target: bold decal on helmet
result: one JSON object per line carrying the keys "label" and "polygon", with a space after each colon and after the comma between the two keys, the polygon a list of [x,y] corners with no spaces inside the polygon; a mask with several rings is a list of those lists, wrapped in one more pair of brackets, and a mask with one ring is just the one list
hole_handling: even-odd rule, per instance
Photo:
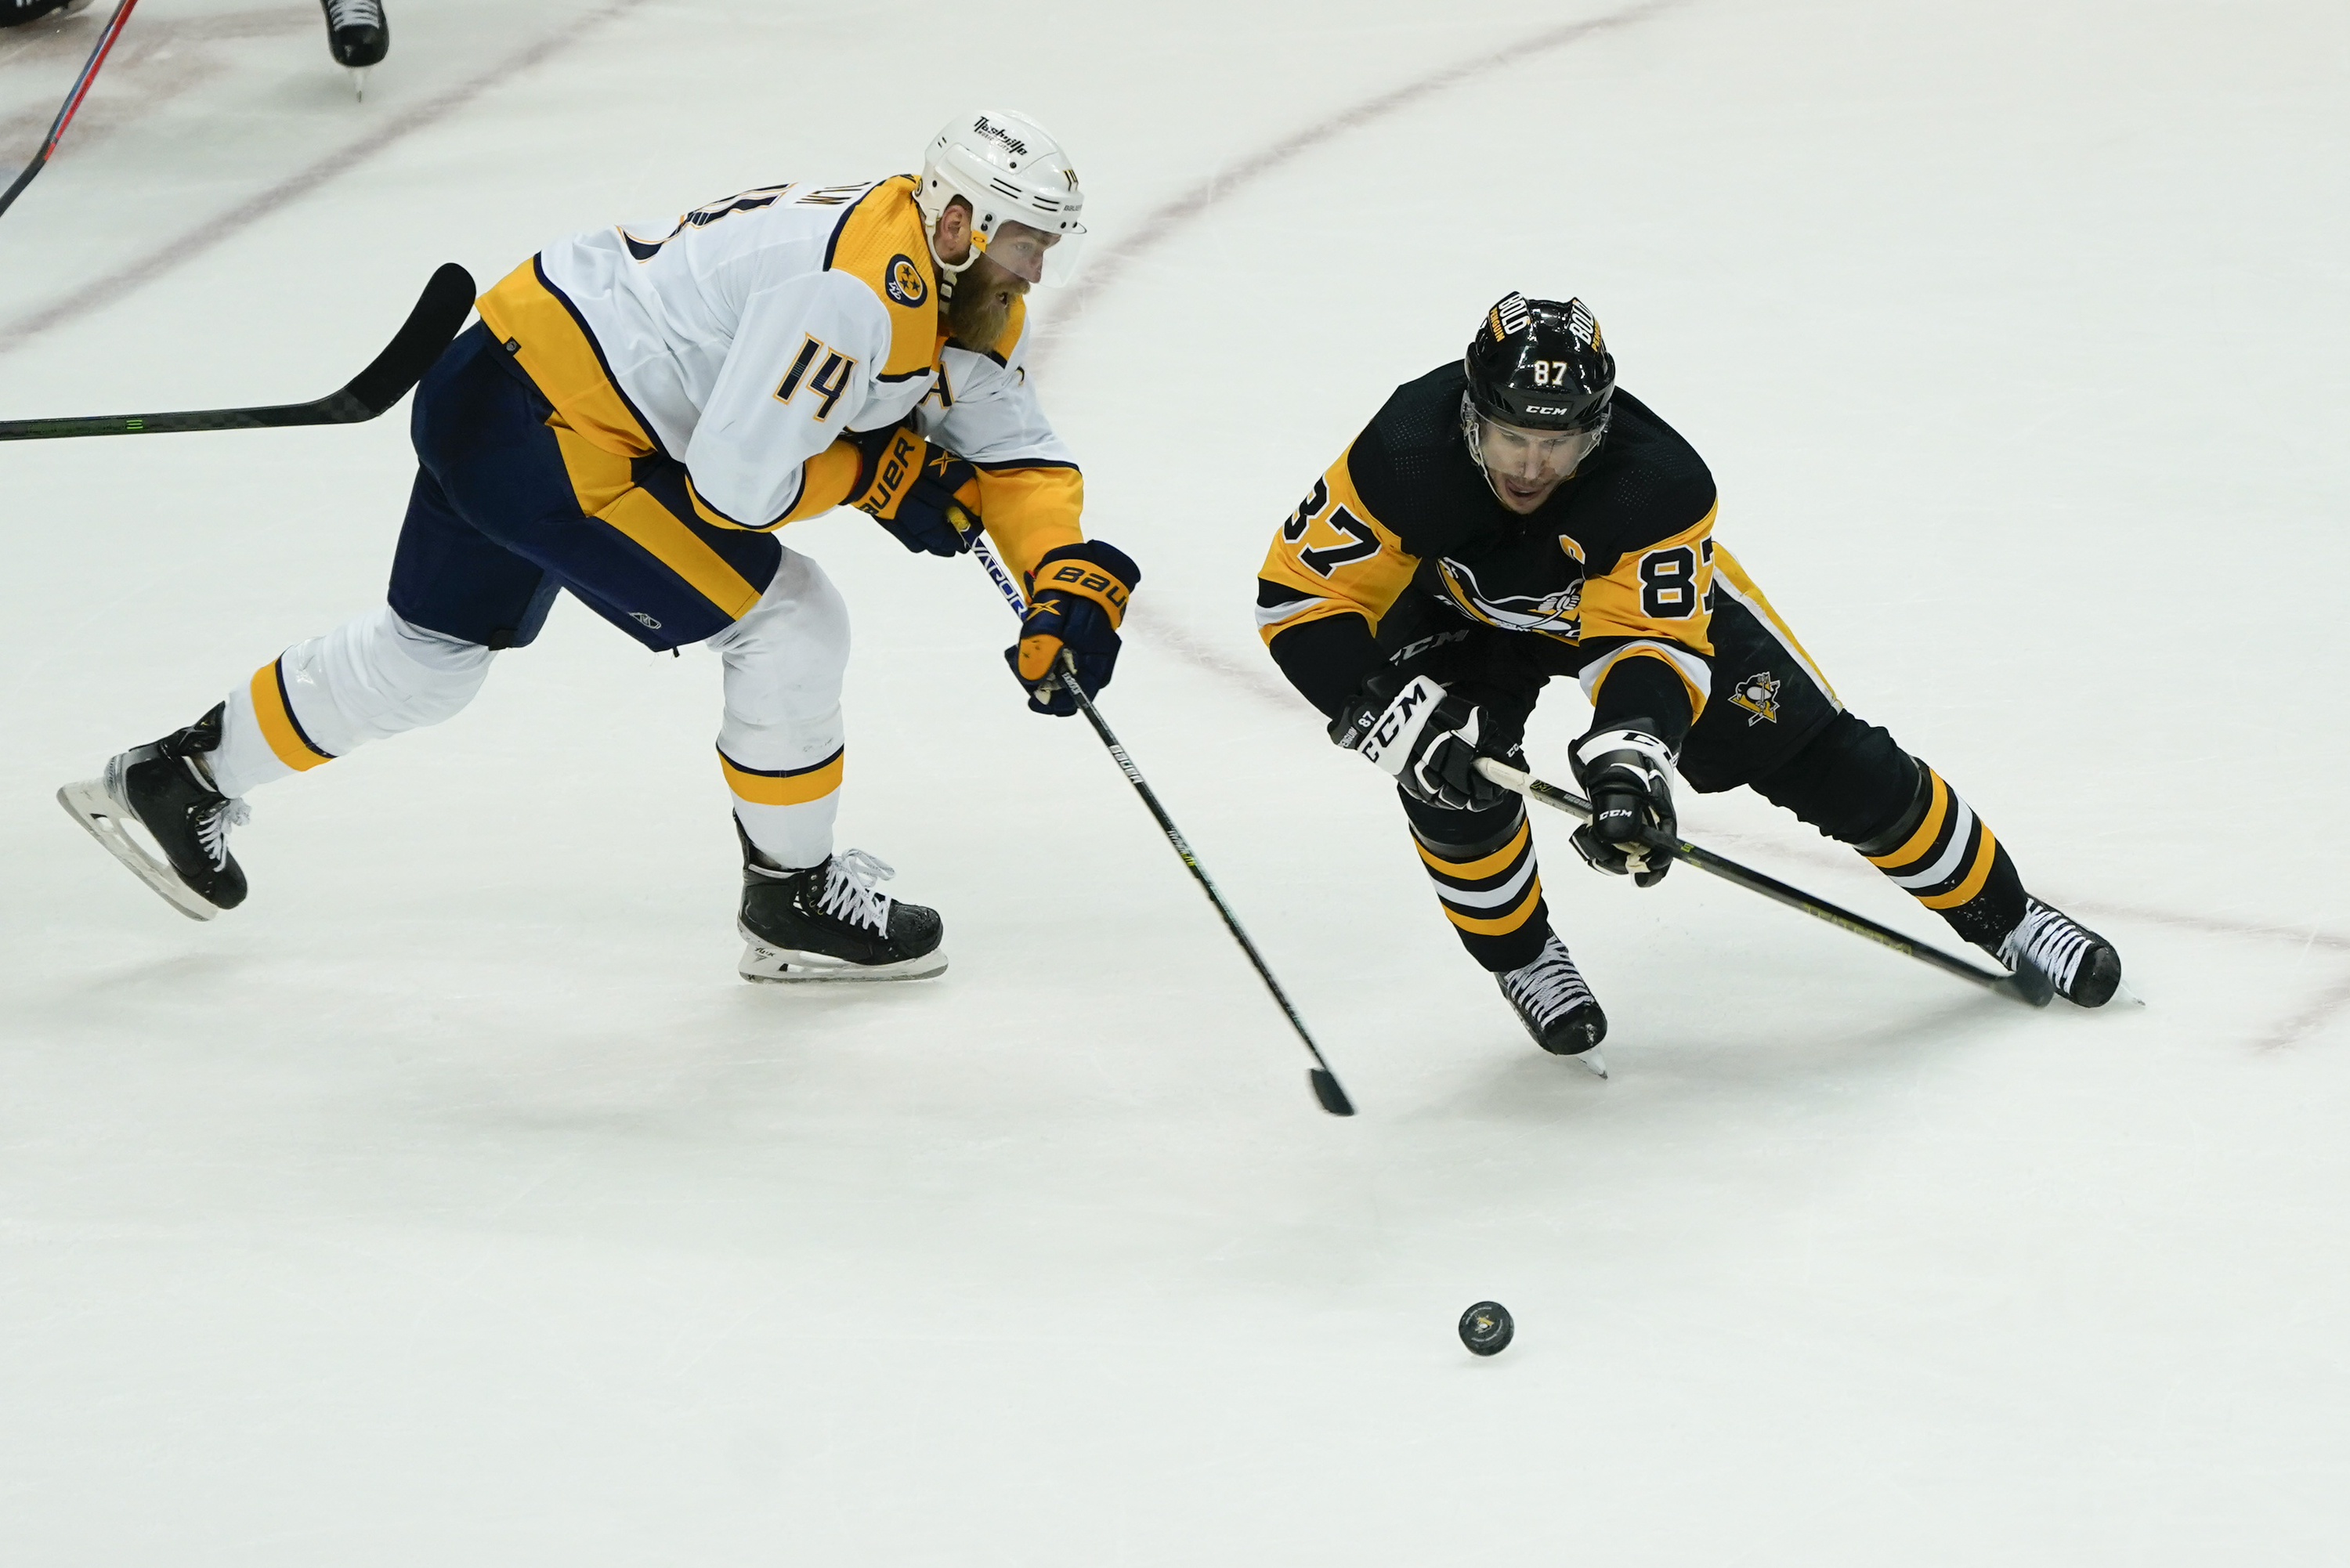
{"label": "bold decal on helmet", "polygon": [[1567,327],[1570,333],[1578,343],[1588,348],[1596,348],[1597,327],[1594,317],[1578,298],[1569,302]]}
{"label": "bold decal on helmet", "polygon": [[1002,128],[993,125],[983,113],[973,122],[973,130],[978,134],[994,139],[1010,152],[1017,156],[1025,156],[1029,151],[1026,143]]}
{"label": "bold decal on helmet", "polygon": [[1515,334],[1524,330],[1530,321],[1530,306],[1524,296],[1513,291],[1503,298],[1494,308],[1503,334]]}

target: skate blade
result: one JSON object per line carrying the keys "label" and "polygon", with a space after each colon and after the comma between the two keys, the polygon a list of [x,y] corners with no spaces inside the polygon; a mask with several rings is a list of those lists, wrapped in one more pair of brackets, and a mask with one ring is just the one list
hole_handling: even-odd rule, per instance
{"label": "skate blade", "polygon": [[194,920],[212,920],[222,911],[186,885],[168,865],[151,857],[127,831],[121,819],[121,813],[99,780],[88,780],[64,785],[57,792],[57,799],[68,815],[130,870],[175,909]]}
{"label": "skate blade", "polygon": [[830,956],[777,948],[756,940],[747,942],[737,971],[745,981],[761,983],[789,983],[909,981],[931,977],[942,972],[949,965],[944,948],[910,959],[883,965],[857,965]]}

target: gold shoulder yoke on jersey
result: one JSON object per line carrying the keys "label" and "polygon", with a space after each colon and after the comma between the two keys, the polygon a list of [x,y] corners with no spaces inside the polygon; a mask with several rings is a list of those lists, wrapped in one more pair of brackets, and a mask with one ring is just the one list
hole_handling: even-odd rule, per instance
{"label": "gold shoulder yoke on jersey", "polygon": [[1017,346],[1024,330],[1025,319],[1025,296],[1015,296],[1012,302],[1005,327],[988,354],[1000,365],[1007,365],[1010,357]]}
{"label": "gold shoulder yoke on jersey", "polygon": [[915,176],[904,175],[880,182],[851,206],[836,227],[827,254],[827,267],[856,277],[871,290],[888,313],[891,335],[888,359],[877,371],[883,379],[900,379],[927,371],[936,364],[939,343],[935,275],[921,214],[914,198]]}

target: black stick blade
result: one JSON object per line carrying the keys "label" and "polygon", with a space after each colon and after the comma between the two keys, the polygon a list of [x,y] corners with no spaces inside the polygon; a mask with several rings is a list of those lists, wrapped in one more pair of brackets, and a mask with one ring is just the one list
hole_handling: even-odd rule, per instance
{"label": "black stick blade", "polygon": [[1325,1067],[1309,1068],[1309,1081],[1321,1107],[1328,1114],[1338,1116],[1351,1116],[1356,1114],[1355,1107],[1333,1074]]}
{"label": "black stick blade", "polygon": [[437,268],[401,328],[388,347],[341,390],[365,411],[352,416],[356,419],[373,419],[387,410],[414,387],[463,326],[477,296],[473,280],[464,267],[452,262]]}

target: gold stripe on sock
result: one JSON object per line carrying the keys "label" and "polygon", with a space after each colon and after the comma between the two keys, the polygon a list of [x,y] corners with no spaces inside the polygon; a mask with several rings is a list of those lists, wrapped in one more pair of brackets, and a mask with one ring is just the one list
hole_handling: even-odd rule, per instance
{"label": "gold stripe on sock", "polygon": [[1899,847],[1885,855],[1866,857],[1873,865],[1888,871],[1905,868],[1908,863],[1921,857],[1931,848],[1949,813],[1950,795],[1948,786],[1939,774],[1929,768],[1929,773],[1932,782],[1931,797],[1928,811],[1913,836]]}
{"label": "gold stripe on sock", "polygon": [[1487,919],[1470,917],[1458,913],[1448,905],[1443,907],[1447,918],[1461,929],[1478,935],[1495,936],[1510,934],[1523,926],[1542,897],[1542,888],[1537,875],[1522,901],[1513,909],[1502,916]]}
{"label": "gold stripe on sock", "polygon": [[805,805],[835,792],[841,786],[845,769],[845,747],[824,761],[803,769],[775,772],[743,768],[720,751],[719,757],[728,787],[738,797],[749,803],[768,805]]}
{"label": "gold stripe on sock", "polygon": [[249,687],[256,716],[265,739],[279,760],[296,771],[306,771],[335,759],[308,740],[294,715],[284,689],[279,662],[275,659],[255,671]]}
{"label": "gold stripe on sock", "polygon": [[1981,841],[1973,862],[1964,879],[1952,891],[1929,897],[1920,897],[1918,901],[1926,908],[1940,910],[1960,906],[1973,898],[1983,888],[1996,859],[1998,849],[1996,838],[1987,824],[1981,824]]}
{"label": "gold stripe on sock", "polygon": [[1498,873],[1511,865],[1526,845],[1531,823],[1523,816],[1516,831],[1501,848],[1472,861],[1455,862],[1434,854],[1414,836],[1414,846],[1429,867],[1447,877],[1464,881],[1475,880]]}

